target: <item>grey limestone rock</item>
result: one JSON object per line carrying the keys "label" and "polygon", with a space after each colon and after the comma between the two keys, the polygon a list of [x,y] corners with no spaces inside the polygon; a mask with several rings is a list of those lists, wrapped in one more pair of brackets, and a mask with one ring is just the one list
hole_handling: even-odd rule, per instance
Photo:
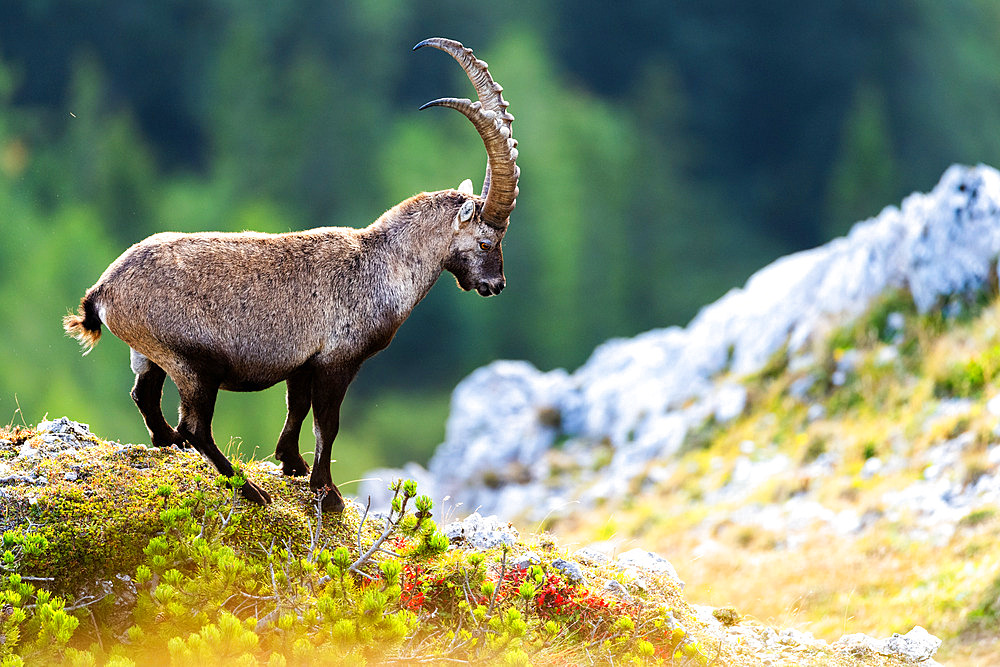
{"label": "grey limestone rock", "polygon": [[669,561],[654,553],[637,548],[619,555],[616,562],[618,566],[626,569],[639,570],[657,574],[664,574],[676,581],[683,587],[683,583],[675,569]]}
{"label": "grey limestone rock", "polygon": [[[446,441],[438,449],[429,464],[429,471],[437,479],[446,481],[457,476],[481,480],[518,466],[529,467],[550,447],[560,429],[560,398],[568,388],[568,374],[560,370],[542,374],[527,362],[498,361],[474,372],[457,386],[452,395],[450,416],[446,428]],[[461,467],[454,464],[461,460]]]}
{"label": "grey limestone rock", "polygon": [[583,547],[573,552],[573,557],[580,562],[586,565],[599,565],[608,562],[610,559],[607,554],[592,547]]}
{"label": "grey limestone rock", "polygon": [[515,570],[523,570],[528,569],[531,565],[535,565],[541,562],[540,556],[535,551],[527,551],[511,561],[511,568]]}
{"label": "grey limestone rock", "polygon": [[633,598],[625,586],[618,581],[610,578],[603,586],[602,590],[625,602],[631,602]]}
{"label": "grey limestone rock", "polygon": [[[857,223],[845,237],[776,260],[700,312],[686,327],[668,327],[601,344],[579,370],[541,372],[525,361],[499,361],[475,371],[455,388],[445,439],[425,470],[410,471],[424,476],[423,489],[433,488],[435,501],[449,495],[454,503],[509,517],[522,514],[537,521],[550,512],[566,512],[626,493],[634,480],[647,474],[651,461],[670,459],[680,450],[689,434],[711,419],[721,423],[742,414],[747,398],[738,378],[760,371],[778,354],[786,354],[792,366],[809,357],[808,344],[866,310],[874,300],[892,290],[907,290],[921,313],[947,298],[971,296],[994,276],[1000,247],[1000,172],[986,166],[955,166],[948,169],[932,192],[911,194],[899,207],[887,207],[874,218]],[[547,455],[557,441],[565,443],[562,452],[583,452],[576,464],[583,473],[561,485],[547,484],[555,468]],[[858,356],[849,354],[840,360],[835,380],[846,381],[854,371]],[[811,380],[804,380],[794,391],[806,400]],[[889,325],[901,332],[906,320],[897,313]],[[891,349],[884,360],[893,364]]]}
{"label": "grey limestone rock", "polygon": [[560,558],[553,561],[552,566],[561,572],[570,583],[577,584],[585,583],[586,579],[584,572],[579,563],[573,561]]}

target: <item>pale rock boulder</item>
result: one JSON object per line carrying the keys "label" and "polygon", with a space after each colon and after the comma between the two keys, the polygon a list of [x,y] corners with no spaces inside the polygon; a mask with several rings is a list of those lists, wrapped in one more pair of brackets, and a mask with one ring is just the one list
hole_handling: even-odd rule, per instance
{"label": "pale rock boulder", "polygon": [[442,531],[452,544],[463,544],[475,550],[486,550],[504,546],[511,547],[516,544],[519,534],[516,528],[500,520],[495,516],[483,517],[477,513],[473,513],[464,519],[450,523],[444,527]]}
{"label": "pale rock boulder", "polygon": [[636,548],[619,555],[616,561],[617,566],[624,570],[639,574],[644,572],[659,575],[664,575],[675,581],[683,588],[685,584],[680,578],[676,570],[670,562],[657,554]]}
{"label": "pale rock boulder", "polygon": [[551,445],[559,433],[561,398],[569,389],[569,375],[561,370],[541,374],[529,363],[521,361],[499,361],[477,370],[459,384],[453,392],[445,442],[436,451],[429,464],[429,471],[435,479],[446,482],[452,479],[475,479],[488,482],[494,476],[534,465]]}
{"label": "pale rock boulder", "polygon": [[908,664],[921,664],[928,667],[938,664],[932,658],[943,641],[929,633],[920,626],[915,626],[912,630],[902,635],[897,633],[886,639],[878,639],[859,633],[845,635],[832,646],[849,653],[862,653],[869,652],[897,658]]}

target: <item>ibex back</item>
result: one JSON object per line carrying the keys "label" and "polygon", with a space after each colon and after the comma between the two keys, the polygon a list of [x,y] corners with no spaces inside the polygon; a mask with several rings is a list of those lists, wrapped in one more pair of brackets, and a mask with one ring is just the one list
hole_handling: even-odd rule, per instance
{"label": "ibex back", "polygon": [[[102,323],[129,345],[136,380],[131,393],[156,446],[190,445],[206,457],[222,475],[232,476],[234,468],[213,442],[211,423],[218,390],[255,391],[286,381],[288,414],[274,453],[286,475],[303,476],[310,471],[297,446],[301,424],[312,407],[316,445],[310,486],[321,495],[324,510],[339,511],[345,505],[330,473],[331,448],[338,431],[340,405],[362,362],[388,345],[396,331],[444,270],[454,273],[460,287],[490,297],[505,288],[501,244],[518,191],[517,147],[510,131],[513,118],[485,63],[456,41],[434,37],[413,47],[432,46],[450,54],[462,65],[477,91],[478,100],[443,98],[423,105],[455,108],[471,120],[485,143],[488,159],[482,195],[474,196],[470,180],[457,189],[419,194],[395,206],[366,228],[323,228],[284,234],[237,233],[157,234],[134,245],[113,262],[83,298],[78,314],[64,317],[64,328],[89,350],[99,341]],[[168,374],[180,391],[179,421],[176,430],[166,422],[160,407],[164,379]],[[248,479],[240,491],[246,499],[263,505],[271,501],[268,493]]]}

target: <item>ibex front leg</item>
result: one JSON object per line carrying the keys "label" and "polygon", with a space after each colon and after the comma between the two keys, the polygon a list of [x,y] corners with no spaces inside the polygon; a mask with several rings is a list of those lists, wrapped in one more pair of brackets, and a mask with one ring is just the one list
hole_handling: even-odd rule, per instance
{"label": "ibex front leg", "polygon": [[[233,476],[235,471],[232,465],[215,444],[211,429],[211,422],[219,387],[218,382],[211,382],[192,374],[184,377],[172,377],[180,393],[180,418],[177,430],[192,446],[210,461],[219,473],[227,477]],[[247,479],[239,490],[245,499],[256,504],[265,505],[272,501],[268,493]]]}
{"label": "ibex front leg", "polygon": [[342,495],[332,481],[330,468],[332,446],[338,432],[340,408],[348,386],[356,373],[356,367],[346,371],[339,369],[317,369],[314,375],[312,387],[312,402],[314,414],[314,431],[316,438],[315,458],[309,486],[316,492],[325,490],[326,494],[322,502],[323,511],[338,512],[344,510],[345,505]]}
{"label": "ibex front leg", "polygon": [[312,375],[309,369],[304,368],[295,373],[286,380],[286,400],[288,412],[284,426],[277,443],[274,457],[281,462],[283,474],[289,476],[303,476],[309,473],[309,468],[299,451],[299,438],[301,426],[310,408],[312,400]]}

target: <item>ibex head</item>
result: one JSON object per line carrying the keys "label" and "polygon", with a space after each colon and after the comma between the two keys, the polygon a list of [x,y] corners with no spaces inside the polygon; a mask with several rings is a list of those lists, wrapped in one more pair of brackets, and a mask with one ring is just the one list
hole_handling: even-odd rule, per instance
{"label": "ibex head", "polygon": [[475,289],[484,297],[498,294],[505,287],[501,243],[509,222],[509,216],[516,204],[520,168],[516,165],[517,141],[511,136],[511,125],[514,118],[507,110],[509,104],[501,95],[502,87],[493,80],[484,61],[476,59],[472,51],[456,41],[443,38],[431,38],[418,43],[414,50],[428,45],[449,53],[460,63],[477,91],[478,101],[454,98],[442,98],[429,102],[421,107],[442,106],[452,108],[462,113],[473,123],[485,144],[488,160],[482,193],[478,198],[474,195],[471,181],[467,180],[457,190],[464,196],[455,217],[455,235],[445,268],[456,276],[459,286],[465,290]]}

